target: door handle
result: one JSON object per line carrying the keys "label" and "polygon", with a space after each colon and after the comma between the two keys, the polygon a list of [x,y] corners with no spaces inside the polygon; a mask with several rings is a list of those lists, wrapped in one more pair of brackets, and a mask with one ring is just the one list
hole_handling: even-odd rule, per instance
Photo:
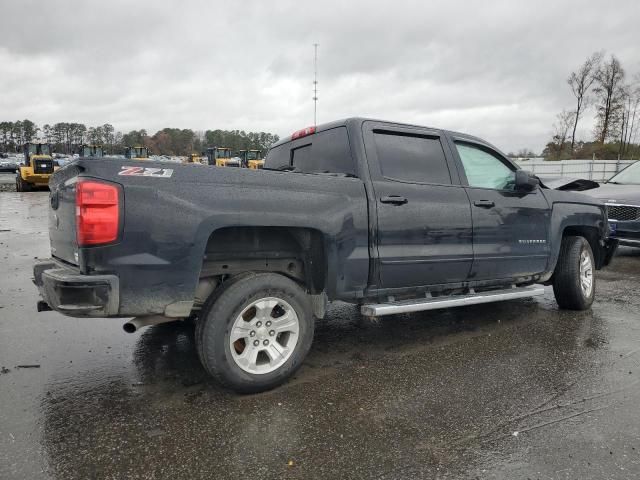
{"label": "door handle", "polygon": [[396,195],[389,195],[391,196],[386,196],[381,198],[379,202],[384,203],[396,205],[402,205],[408,203],[408,201],[406,198]]}
{"label": "door handle", "polygon": [[478,207],[486,208],[490,208],[495,206],[495,204],[493,201],[487,200],[477,200],[479,201],[474,201],[474,205]]}

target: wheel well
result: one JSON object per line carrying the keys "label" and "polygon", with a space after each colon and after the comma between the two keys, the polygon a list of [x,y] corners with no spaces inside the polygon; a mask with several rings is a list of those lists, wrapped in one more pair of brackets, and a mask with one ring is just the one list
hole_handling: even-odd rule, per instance
{"label": "wheel well", "polygon": [[327,265],[322,233],[317,230],[297,227],[226,227],[212,232],[207,242],[200,278],[228,276],[248,271],[269,271],[283,274],[305,285],[309,292],[314,294],[324,291]]}
{"label": "wheel well", "polygon": [[582,226],[569,226],[564,229],[563,233],[563,237],[570,236],[580,236],[585,238],[589,243],[593,252],[596,269],[600,269],[604,261],[604,250],[601,248],[599,231],[596,227]]}

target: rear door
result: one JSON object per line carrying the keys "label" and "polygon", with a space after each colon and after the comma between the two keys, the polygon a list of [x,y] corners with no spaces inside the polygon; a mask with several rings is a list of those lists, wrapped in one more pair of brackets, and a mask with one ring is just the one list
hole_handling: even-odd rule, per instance
{"label": "rear door", "polygon": [[483,280],[512,279],[541,273],[545,270],[550,253],[548,241],[550,217],[550,208],[544,196],[539,189],[529,192],[515,191],[514,184],[516,167],[501,154],[489,146],[471,139],[450,137],[462,181],[468,185],[466,189],[470,200],[473,220],[473,240],[474,260],[469,280]]}
{"label": "rear door", "polygon": [[378,266],[381,288],[388,289],[466,281],[472,263],[472,223],[469,201],[464,189],[460,184],[447,144],[440,131],[421,128],[400,126],[374,122],[365,122],[363,128],[367,160],[373,189],[376,197]]}

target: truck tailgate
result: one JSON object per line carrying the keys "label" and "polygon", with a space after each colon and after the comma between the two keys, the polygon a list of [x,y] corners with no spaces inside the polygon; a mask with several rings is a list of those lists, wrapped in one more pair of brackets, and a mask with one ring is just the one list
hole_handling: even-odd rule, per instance
{"label": "truck tailgate", "polygon": [[75,185],[78,176],[82,171],[81,167],[71,163],[55,172],[49,181],[50,193],[50,200],[48,220],[50,243],[52,256],[56,258],[75,265],[78,265],[78,250],[76,238],[75,205]]}

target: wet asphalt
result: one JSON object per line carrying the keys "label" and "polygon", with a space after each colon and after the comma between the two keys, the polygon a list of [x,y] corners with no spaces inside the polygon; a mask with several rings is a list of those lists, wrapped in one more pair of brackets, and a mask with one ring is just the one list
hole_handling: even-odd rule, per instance
{"label": "wet asphalt", "polygon": [[597,297],[592,309],[585,312],[559,311],[550,290],[537,300],[523,300],[384,318],[376,324],[362,318],[355,307],[337,303],[317,326],[314,344],[308,359],[292,381],[268,393],[241,396],[222,389],[207,377],[197,359],[190,325],[172,324],[150,327],[135,334],[125,334],[119,319],[70,319],[54,312],[36,313],[37,292],[30,279],[33,260],[50,256],[46,226],[47,192],[1,192],[0,205],[0,479],[176,478],[318,478],[409,479],[413,478],[640,479],[640,252],[623,248],[610,268],[597,274]]}

